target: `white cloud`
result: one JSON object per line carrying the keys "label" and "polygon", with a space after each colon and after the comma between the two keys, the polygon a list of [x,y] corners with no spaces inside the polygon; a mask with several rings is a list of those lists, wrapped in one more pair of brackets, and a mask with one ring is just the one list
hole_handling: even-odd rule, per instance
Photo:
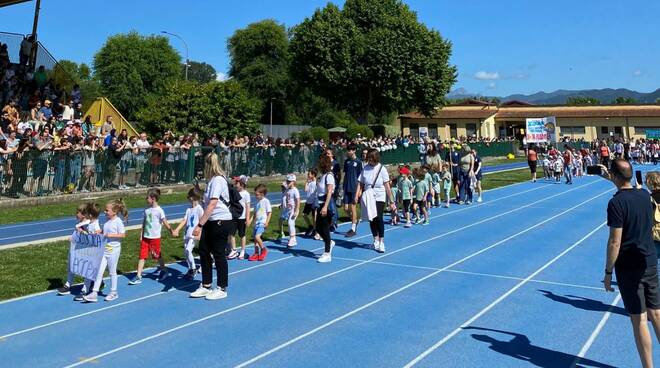
{"label": "white cloud", "polygon": [[497,85],[495,82],[492,82],[488,84],[487,89],[493,90],[491,89],[496,89]]}
{"label": "white cloud", "polygon": [[229,79],[228,75],[225,73],[221,72],[217,72],[217,81],[225,81]]}
{"label": "white cloud", "polygon": [[643,72],[640,70],[635,70],[634,72],[633,70],[633,74],[632,72],[633,77],[639,77],[643,75]]}
{"label": "white cloud", "polygon": [[474,78],[478,80],[496,80],[500,78],[500,76],[498,72],[497,72],[478,71],[480,72],[475,73]]}

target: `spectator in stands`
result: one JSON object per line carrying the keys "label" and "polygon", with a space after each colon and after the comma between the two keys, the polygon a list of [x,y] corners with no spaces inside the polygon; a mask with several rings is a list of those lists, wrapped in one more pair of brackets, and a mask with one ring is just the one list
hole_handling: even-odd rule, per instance
{"label": "spectator in stands", "polygon": [[101,128],[101,136],[105,136],[104,137],[113,129],[113,117],[111,116],[107,116],[106,119]]}
{"label": "spectator in stands", "polygon": [[65,124],[69,122],[74,120],[74,107],[73,109],[74,104],[73,100],[70,100],[68,104],[61,106],[62,110],[62,120]]}
{"label": "spectator in stands", "polygon": [[46,121],[50,120],[50,119],[53,115],[53,113],[51,107],[51,101],[47,99],[46,99],[43,106],[39,110],[43,116]]}
{"label": "spectator in stands", "polygon": [[43,89],[46,85],[47,80],[47,76],[44,65],[40,65],[37,71],[33,74],[33,79],[36,85],[37,89]]}
{"label": "spectator in stands", "polygon": [[28,64],[34,43],[34,35],[26,35],[21,42],[20,46],[19,61],[21,66],[24,66]]}

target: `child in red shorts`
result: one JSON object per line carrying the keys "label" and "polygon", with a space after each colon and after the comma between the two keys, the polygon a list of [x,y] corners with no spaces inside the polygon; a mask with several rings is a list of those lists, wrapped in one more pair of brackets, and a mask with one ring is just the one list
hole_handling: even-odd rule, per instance
{"label": "child in red shorts", "polygon": [[158,260],[160,267],[160,273],[157,279],[162,280],[166,278],[168,274],[167,269],[161,256],[161,231],[163,226],[173,234],[173,230],[167,221],[164,211],[158,204],[161,193],[158,188],[152,188],[148,190],[146,199],[148,206],[144,211],[143,223],[142,226],[139,261],[136,275],[129,281],[130,286],[142,283],[142,273],[144,268],[145,262],[149,255],[154,259]]}

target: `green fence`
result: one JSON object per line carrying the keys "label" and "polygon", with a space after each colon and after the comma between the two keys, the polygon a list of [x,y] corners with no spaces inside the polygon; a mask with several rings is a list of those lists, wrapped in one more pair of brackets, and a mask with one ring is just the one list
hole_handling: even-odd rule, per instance
{"label": "green fence", "polygon": [[[7,197],[35,196],[66,193],[109,190],[119,188],[190,183],[202,177],[204,156],[210,152],[218,153],[223,169],[230,175],[267,176],[291,173],[303,173],[316,166],[322,150],[319,146],[298,145],[290,147],[244,148],[223,149],[216,147],[194,147],[189,150],[179,150],[175,152],[146,152],[135,154],[127,152],[118,157],[103,150],[88,152],[78,150],[70,151],[45,151],[27,150],[4,155],[0,155],[0,194]],[[402,146],[381,152],[381,162],[385,164],[400,164],[421,162],[417,144],[407,147]],[[471,145],[482,157],[501,156],[514,152],[514,147],[511,142]],[[338,162],[343,162],[346,157],[345,147],[332,147]],[[440,155],[444,158],[447,153],[441,151]]]}

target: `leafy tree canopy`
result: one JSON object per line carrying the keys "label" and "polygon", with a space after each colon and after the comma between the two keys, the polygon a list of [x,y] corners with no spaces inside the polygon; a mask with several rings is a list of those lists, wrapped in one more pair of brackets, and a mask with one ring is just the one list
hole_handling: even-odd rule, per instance
{"label": "leafy tree canopy", "polygon": [[614,104],[637,104],[638,102],[635,98],[629,97],[618,97],[614,100]]}
{"label": "leafy tree canopy", "polygon": [[[188,79],[191,81],[195,81],[201,83],[206,83],[217,80],[217,73],[214,67],[204,62],[190,61],[188,71]],[[182,66],[182,75],[185,75],[185,62]]]}
{"label": "leafy tree canopy", "polygon": [[598,105],[600,104],[600,100],[596,98],[590,97],[580,96],[576,96],[574,97],[569,97],[567,100],[566,104],[569,105],[577,106],[582,105]]}
{"label": "leafy tree canopy", "polygon": [[418,21],[415,14],[399,0],[346,0],[343,10],[331,3],[293,29],[290,47],[292,74],[301,84],[336,105],[346,109],[364,122],[368,122],[370,113],[380,116],[417,109],[428,115],[444,103],[444,98],[456,79],[456,67],[449,65],[452,44],[441,37],[437,31],[428,29]]}

